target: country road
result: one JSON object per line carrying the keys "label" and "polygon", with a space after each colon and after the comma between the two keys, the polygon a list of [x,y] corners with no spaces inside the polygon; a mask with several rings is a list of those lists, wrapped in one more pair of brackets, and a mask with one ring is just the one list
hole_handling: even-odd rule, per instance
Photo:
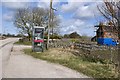
{"label": "country road", "polygon": [[[3,45],[4,45],[0,50],[2,51],[2,59],[3,57],[2,62],[3,62],[2,65],[3,69],[2,67],[2,77],[5,78],[88,78],[87,76],[70,69],[66,67],[62,66],[58,64],[49,63],[49,62],[42,60],[37,59],[32,57],[25,54],[24,54],[22,50],[25,48],[31,48],[31,46],[17,45],[13,45],[13,43],[18,39],[11,39],[7,42],[5,40],[5,42]],[[11,48],[13,47],[13,49],[11,52]],[[9,41],[10,41],[11,41],[10,44]],[[7,45],[6,43],[8,43]]]}
{"label": "country road", "polygon": [[13,43],[17,41],[19,39],[17,38],[8,38],[4,40],[0,40],[0,78],[2,78],[2,72],[4,72],[4,69],[7,64],[8,61],[10,56],[11,48],[13,47]]}

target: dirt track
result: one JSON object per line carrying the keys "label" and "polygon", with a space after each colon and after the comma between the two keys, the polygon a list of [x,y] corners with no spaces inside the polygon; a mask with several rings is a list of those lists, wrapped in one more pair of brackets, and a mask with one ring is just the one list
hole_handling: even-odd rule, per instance
{"label": "dirt track", "polygon": [[11,53],[10,58],[7,65],[5,70],[3,74],[3,78],[88,78],[88,77],[75,71],[63,66],[56,64],[49,63],[45,61],[33,58],[33,57],[27,55],[22,52],[22,49],[27,48],[29,48],[29,45],[28,47],[26,46],[18,45],[14,45],[13,50]]}

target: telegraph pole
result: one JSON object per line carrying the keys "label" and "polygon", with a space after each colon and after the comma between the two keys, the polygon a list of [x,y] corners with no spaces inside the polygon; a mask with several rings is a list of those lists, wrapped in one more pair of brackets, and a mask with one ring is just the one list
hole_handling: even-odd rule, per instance
{"label": "telegraph pole", "polygon": [[53,41],[53,24],[54,12],[52,8],[52,10],[52,43]]}
{"label": "telegraph pole", "polygon": [[50,6],[49,17],[48,28],[48,32],[47,45],[47,49],[49,49],[49,45],[50,33],[50,29],[51,23],[51,19],[52,7],[52,0],[50,0]]}
{"label": "telegraph pole", "polygon": [[[119,69],[118,71],[119,75],[118,73],[118,78],[120,78],[120,52],[119,54],[120,50],[120,9],[118,9],[118,42],[119,40],[118,49],[118,69]],[[117,6],[120,8],[120,5]],[[118,5],[120,2],[119,0]]]}
{"label": "telegraph pole", "polygon": [[51,20],[52,24],[51,29],[52,27],[52,43],[53,41],[53,37],[54,31],[53,27],[54,29],[53,23],[54,15],[54,11],[58,11],[52,7],[52,15]]}

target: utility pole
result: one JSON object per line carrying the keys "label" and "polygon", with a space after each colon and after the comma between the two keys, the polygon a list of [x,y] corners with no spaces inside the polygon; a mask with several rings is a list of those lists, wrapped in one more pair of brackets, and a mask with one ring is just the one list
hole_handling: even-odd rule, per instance
{"label": "utility pole", "polygon": [[50,0],[50,6],[49,17],[48,28],[48,32],[47,45],[47,49],[49,49],[49,44],[50,34],[50,30],[51,22],[51,18],[52,6],[52,0]]}
{"label": "utility pole", "polygon": [[54,29],[53,23],[54,17],[54,10],[57,11],[56,9],[52,8],[52,15],[51,19],[52,23],[52,43],[53,41]]}
{"label": "utility pole", "polygon": [[[52,8],[52,25],[53,24],[54,14],[54,10],[57,10]],[[54,26],[53,25],[51,26],[52,28],[52,41],[53,43],[53,39],[54,31],[53,30]]]}
{"label": "utility pole", "polygon": [[53,41],[53,24],[54,12],[52,8],[52,10],[52,43]]}
{"label": "utility pole", "polygon": [[[120,52],[119,54],[120,50],[120,9],[118,9],[118,39],[119,43],[118,48],[118,74],[119,72],[118,77],[120,80]],[[120,1],[117,3],[120,4]],[[120,5],[117,6],[120,8]]]}

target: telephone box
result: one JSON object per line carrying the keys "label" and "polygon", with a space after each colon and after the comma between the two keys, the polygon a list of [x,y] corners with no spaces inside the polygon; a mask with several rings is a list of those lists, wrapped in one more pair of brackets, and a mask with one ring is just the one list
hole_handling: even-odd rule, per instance
{"label": "telephone box", "polygon": [[33,31],[32,35],[33,33],[32,45],[33,49],[32,47],[33,51],[38,52],[43,52],[44,50],[44,27],[34,26],[33,30],[31,31]]}

